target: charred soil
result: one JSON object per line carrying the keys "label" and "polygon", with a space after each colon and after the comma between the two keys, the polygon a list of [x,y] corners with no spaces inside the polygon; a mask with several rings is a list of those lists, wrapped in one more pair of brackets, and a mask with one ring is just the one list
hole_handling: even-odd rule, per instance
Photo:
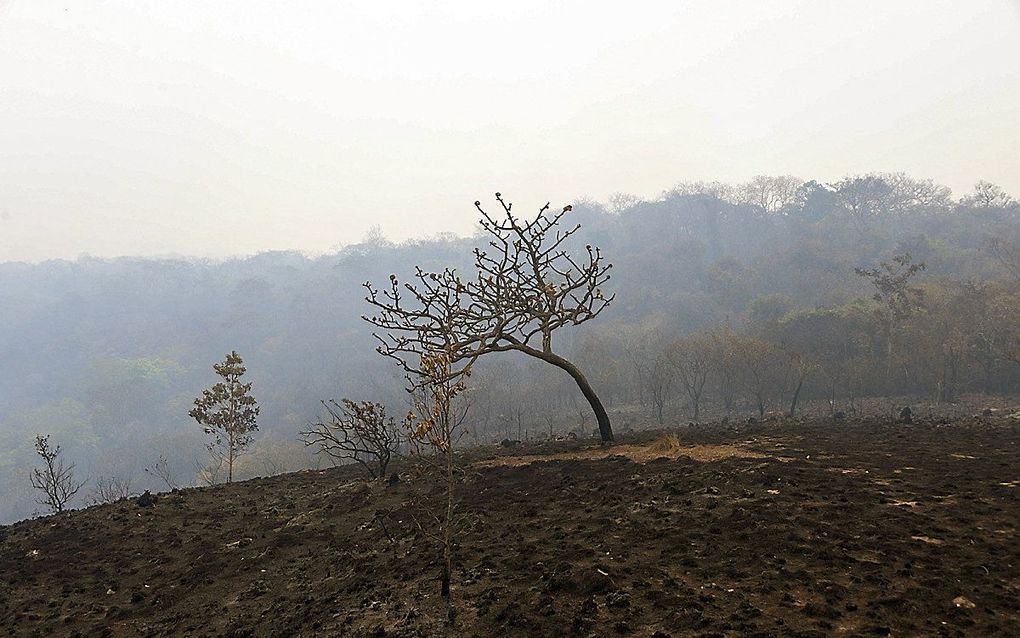
{"label": "charred soil", "polygon": [[427,472],[404,464],[397,483],[362,481],[351,468],[301,473],[160,495],[150,508],[129,500],[0,528],[0,635],[23,636],[675,636],[909,636],[1020,635],[1020,505],[1020,427],[1011,419],[977,418],[903,425],[880,421],[779,423],[680,429],[679,444],[651,446],[651,434],[625,441],[618,453],[574,441],[465,455],[455,562],[452,623],[439,595],[437,549],[428,536],[428,505],[438,493]]}

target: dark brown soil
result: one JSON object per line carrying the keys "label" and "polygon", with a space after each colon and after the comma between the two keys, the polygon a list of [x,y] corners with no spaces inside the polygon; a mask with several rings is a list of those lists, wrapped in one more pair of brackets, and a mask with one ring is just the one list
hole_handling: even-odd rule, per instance
{"label": "dark brown soil", "polygon": [[0,528],[0,635],[23,636],[690,636],[1020,636],[1020,506],[1020,430],[1015,420],[977,418],[909,426],[875,422],[744,425],[681,430],[681,448],[658,442],[666,458],[635,452],[650,439],[629,441],[627,457],[608,457],[579,443],[532,446],[485,461],[473,452],[461,491],[461,530],[455,554],[454,619],[448,627],[439,594],[436,546],[415,522],[429,529],[427,505],[436,498],[427,474],[406,466],[397,486],[357,481],[352,469],[301,473],[163,496],[150,509],[124,502]]}

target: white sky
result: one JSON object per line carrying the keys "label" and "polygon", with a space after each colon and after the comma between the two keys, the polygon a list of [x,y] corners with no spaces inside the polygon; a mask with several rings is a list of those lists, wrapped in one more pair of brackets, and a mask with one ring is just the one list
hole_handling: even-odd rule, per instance
{"label": "white sky", "polygon": [[829,181],[854,172],[902,170],[964,191],[985,178],[1020,196],[1020,3],[1010,0],[602,2],[561,0],[372,2],[125,0],[0,0],[0,260],[38,260],[56,257],[169,254],[229,256],[273,249],[320,251],[359,240],[374,224],[395,240],[445,231],[469,233],[475,220],[471,203],[499,189],[525,210],[586,195],[601,199],[618,190],[652,197],[681,179],[745,180],[756,174],[788,174]]}

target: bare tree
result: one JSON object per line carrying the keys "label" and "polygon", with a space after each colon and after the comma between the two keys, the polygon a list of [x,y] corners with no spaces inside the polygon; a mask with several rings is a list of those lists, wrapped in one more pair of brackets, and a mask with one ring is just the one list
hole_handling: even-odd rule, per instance
{"label": "bare tree", "polygon": [[693,412],[693,421],[698,422],[700,418],[700,408],[702,403],[705,385],[712,370],[713,345],[709,337],[702,336],[694,336],[674,341],[667,346],[665,354],[667,360],[687,393]]}
{"label": "bare tree", "polygon": [[978,208],[992,209],[995,208],[1008,208],[1018,203],[999,186],[983,180],[975,184],[973,192],[960,200],[962,204]]}
{"label": "bare tree", "polygon": [[930,179],[916,179],[902,172],[882,174],[883,179],[892,187],[888,204],[888,212],[898,216],[917,211],[937,211],[948,210],[951,206],[951,189],[936,183]]}
{"label": "bare tree", "polygon": [[225,457],[219,456],[213,456],[210,464],[204,464],[197,459],[194,460],[194,464],[196,480],[197,485],[210,486],[214,485],[220,481],[222,476],[223,468],[226,463]]}
{"label": "bare tree", "polygon": [[798,403],[805,381],[810,373],[815,369],[816,365],[806,354],[792,350],[787,349],[784,353],[786,355],[789,372],[791,373],[793,385],[790,405],[787,414],[791,419],[795,416]]}
{"label": "bare tree", "polygon": [[371,402],[355,402],[345,398],[339,404],[335,401],[321,402],[330,419],[313,424],[310,429],[301,433],[306,446],[318,446],[317,453],[321,452],[335,461],[351,461],[361,464],[373,478],[383,478],[392,457],[398,450],[401,434],[393,417],[387,417],[384,405]]}
{"label": "bare tree", "polygon": [[615,214],[618,214],[637,205],[642,201],[640,197],[626,193],[618,192],[609,196],[607,204],[608,211]]}
{"label": "bare tree", "polygon": [[741,202],[748,204],[767,214],[773,214],[778,212],[788,205],[793,203],[798,189],[804,182],[800,179],[792,176],[764,176],[760,175],[754,177],[751,181],[738,187],[739,198]]}
{"label": "bare tree", "polygon": [[662,199],[668,199],[676,197],[701,195],[711,197],[727,203],[734,203],[740,200],[733,185],[716,181],[710,182],[699,181],[693,182],[682,181],[678,183],[670,189],[666,190],[662,195]]}
{"label": "bare tree", "polygon": [[88,498],[88,505],[94,505],[112,503],[131,496],[131,478],[123,479],[114,476],[112,477],[99,477],[96,482],[96,487],[92,493]]}
{"label": "bare tree", "polygon": [[665,407],[672,397],[675,377],[674,370],[663,353],[651,360],[638,364],[639,374],[644,383],[644,387],[648,392],[654,407],[658,424],[663,425]]}
{"label": "bare tree", "polygon": [[725,408],[727,417],[731,416],[734,406],[741,366],[739,348],[735,345],[738,337],[727,323],[709,333],[709,338],[712,348],[712,357],[716,371],[719,396]]}
{"label": "bare tree", "polygon": [[771,392],[775,383],[775,368],[779,361],[778,352],[775,346],[759,339],[747,337],[740,337],[738,343],[738,355],[741,366],[741,380],[747,391],[752,395],[758,411],[759,418],[763,418],[770,401]]}
{"label": "bare tree", "polygon": [[378,352],[397,361],[414,381],[429,378],[419,367],[423,354],[442,353],[449,357],[451,381],[467,373],[479,357],[495,352],[518,351],[560,368],[571,376],[594,411],[602,440],[609,443],[613,438],[609,417],[594,389],[578,366],[553,351],[553,333],[567,326],[578,326],[596,317],[615,299],[601,290],[610,277],[611,264],[604,264],[599,248],[587,245],[585,259],[573,258],[564,248],[580,226],[559,230],[559,223],[571,210],[571,205],[552,215],[547,203],[531,222],[512,216],[512,205],[496,194],[502,212],[498,215],[488,214],[477,201],[481,227],[490,238],[489,250],[475,249],[475,274],[463,280],[454,269],[431,273],[418,268],[415,283],[400,284],[392,274],[389,287],[380,291],[367,282],[367,301],[377,309],[378,315],[363,318],[383,330]]}
{"label": "bare tree", "polygon": [[167,457],[161,453],[156,462],[149,466],[143,468],[145,472],[160,479],[164,483],[168,489],[173,490],[178,489],[179,485],[174,476],[169,466]]}
{"label": "bare tree", "polygon": [[78,480],[74,476],[74,463],[66,464],[60,456],[62,451],[59,445],[50,446],[49,436],[36,435],[35,451],[43,459],[44,467],[33,469],[30,478],[32,487],[43,492],[43,496],[37,499],[37,503],[47,507],[51,513],[58,513],[63,512],[70,501],[86,483]]}

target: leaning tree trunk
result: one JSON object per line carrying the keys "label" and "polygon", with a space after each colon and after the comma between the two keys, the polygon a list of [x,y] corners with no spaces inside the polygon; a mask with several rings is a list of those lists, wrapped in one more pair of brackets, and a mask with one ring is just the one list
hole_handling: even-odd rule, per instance
{"label": "leaning tree trunk", "polygon": [[566,371],[574,380],[593,410],[598,424],[601,441],[605,443],[611,443],[614,439],[609,417],[603,405],[583,373],[571,362],[551,352],[528,348],[521,351],[552,364]]}
{"label": "leaning tree trunk", "polygon": [[789,410],[788,415],[792,419],[795,415],[796,409],[798,402],[799,396],[801,392],[803,386],[804,380],[804,376],[799,377],[797,385],[792,397],[792,399]]}

